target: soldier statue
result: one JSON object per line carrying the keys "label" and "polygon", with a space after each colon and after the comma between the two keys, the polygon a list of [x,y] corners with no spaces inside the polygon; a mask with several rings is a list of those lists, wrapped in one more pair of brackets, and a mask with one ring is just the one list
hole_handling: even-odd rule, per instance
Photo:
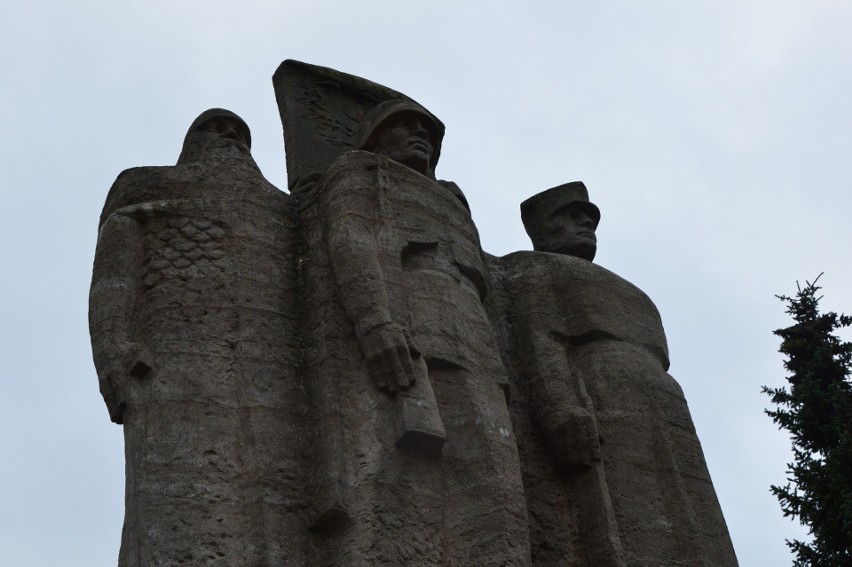
{"label": "soldier statue", "polygon": [[514,411],[530,512],[533,564],[569,566],[572,555],[584,565],[661,567],[675,565],[736,566],[734,553],[682,390],[667,372],[669,364],[667,343],[657,308],[642,291],[613,273],[592,263],[597,246],[595,231],[601,216],[581,182],[564,184],[535,195],[521,204],[522,220],[535,248],[534,252],[519,252],[491,261],[497,286],[501,288],[502,304],[498,325],[508,328],[510,365],[523,411]]}

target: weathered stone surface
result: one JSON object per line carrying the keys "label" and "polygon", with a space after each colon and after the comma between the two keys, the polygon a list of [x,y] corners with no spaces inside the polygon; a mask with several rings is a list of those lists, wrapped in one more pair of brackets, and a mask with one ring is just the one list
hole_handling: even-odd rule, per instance
{"label": "weathered stone surface", "polygon": [[649,298],[632,284],[593,263],[599,213],[580,182],[557,187],[522,203],[522,216],[536,250],[497,258],[484,255],[465,197],[456,184],[435,178],[445,126],[429,111],[400,92],[332,70],[287,60],[272,77],[283,122],[290,196],[266,182],[250,155],[250,130],[238,116],[219,108],[205,112],[191,125],[176,166],[135,168],[121,173],[110,191],[101,219],[90,300],[90,329],[101,390],[113,421],[124,424],[127,468],[126,514],[119,565],[138,567],[151,565],[436,566],[735,566],[736,560],[681,389],[668,372],[668,351],[658,312]]}
{"label": "weathered stone surface", "polygon": [[[319,404],[317,528],[327,563],[337,565],[489,565],[527,565],[526,523],[517,453],[501,384],[506,378],[480,297],[483,269],[476,232],[466,209],[452,193],[430,179],[382,156],[358,150],[340,157],[305,202],[303,210],[310,252],[303,265],[307,280],[314,283],[306,291],[308,327],[312,329],[307,364]],[[422,437],[405,442],[403,436],[412,432],[403,418],[410,407],[432,414],[412,422],[442,423],[447,441],[436,449],[433,430],[422,431]],[[337,514],[339,525],[326,528],[330,508]],[[371,353],[386,357],[371,365]],[[407,362],[414,371],[406,377]]]}
{"label": "weathered stone surface", "polygon": [[248,127],[234,114],[216,109],[202,114],[189,130],[177,167],[140,167],[122,172],[111,189],[101,219],[91,292],[90,323],[95,363],[112,420],[124,424],[126,455],[126,512],[119,563],[124,566],[179,565],[241,565],[302,564],[304,551],[299,540],[305,528],[301,501],[305,399],[298,378],[294,304],[294,237],[287,196],[263,179],[249,153]]}
{"label": "weathered stone surface", "polygon": [[[348,144],[355,149],[338,157],[318,180],[293,187],[306,248],[302,268],[305,274],[304,327],[307,379],[317,406],[316,463],[317,469],[312,530],[317,565],[529,565],[528,537],[519,464],[504,392],[507,378],[483,303],[487,280],[478,235],[460,191],[454,184],[433,178],[444,127],[425,109],[405,98],[385,100],[362,112],[360,124],[352,129]],[[290,130],[301,127],[299,108],[314,106],[279,90],[279,101],[293,106],[282,109],[288,153],[309,154]],[[321,74],[344,85],[334,92],[348,92],[349,77],[326,70]]]}
{"label": "weathered stone surface", "polygon": [[668,372],[668,350],[659,314],[649,298],[629,282],[579,256],[594,258],[595,246],[594,232],[599,216],[580,183],[552,189],[522,205],[525,224],[538,252],[517,252],[502,258],[491,258],[491,276],[496,293],[494,314],[515,392],[512,413],[516,428],[529,510],[533,565],[633,565],[640,566],[703,565],[736,565],[736,559],[681,389]]}
{"label": "weathered stone surface", "polygon": [[[286,59],[273,74],[273,84],[283,126],[287,161],[288,185],[290,189],[315,179],[327,170],[340,155],[356,147],[356,133],[368,112],[384,101],[395,100],[412,100],[403,94],[368,80],[331,69]],[[443,137],[443,124],[437,122]]]}

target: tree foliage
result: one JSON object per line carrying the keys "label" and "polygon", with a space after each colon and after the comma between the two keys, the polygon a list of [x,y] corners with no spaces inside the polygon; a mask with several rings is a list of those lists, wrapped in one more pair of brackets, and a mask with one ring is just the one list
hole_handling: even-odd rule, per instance
{"label": "tree foliage", "polygon": [[850,364],[852,360],[852,343],[842,341],[834,334],[838,329],[852,325],[852,317],[832,312],[819,313],[818,278],[799,287],[796,297],[777,296],[788,305],[786,311],[795,321],[795,325],[774,331],[782,340],[779,351],[786,356],[784,365],[788,372],[788,387],[774,388],[763,387],[763,391],[770,396],[777,409],[765,411],[781,429],[787,430],[791,436],[794,461],[788,464],[787,486],[772,486],[771,491],[778,499],[785,516],[792,516],[808,527],[812,538],[811,542],[786,541],[795,554],[794,567],[852,567],[852,384],[850,380]]}

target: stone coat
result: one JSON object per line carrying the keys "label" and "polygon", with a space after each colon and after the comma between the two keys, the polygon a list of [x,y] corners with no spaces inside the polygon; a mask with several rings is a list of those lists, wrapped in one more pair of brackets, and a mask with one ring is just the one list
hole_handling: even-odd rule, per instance
{"label": "stone coat", "polygon": [[119,564],[123,567],[158,565],[238,565],[303,564],[304,531],[301,461],[305,401],[296,376],[293,259],[294,238],[287,197],[263,178],[249,155],[224,151],[213,159],[166,167],[144,167],[123,171],[111,189],[102,215],[91,290],[90,325],[94,355],[102,390],[112,419],[124,425],[126,456],[126,510]]}
{"label": "stone coat", "polygon": [[518,394],[513,409],[530,509],[533,563],[545,565],[595,564],[599,565],[662,566],[682,565],[731,566],[738,564],[681,388],[666,371],[669,363],[665,335],[656,307],[642,291],[610,271],[577,257],[543,252],[518,252],[492,261],[495,287],[499,289],[497,324],[502,327],[503,344]]}
{"label": "stone coat", "polygon": [[[304,322],[310,379],[318,409],[317,461],[321,470],[316,491],[316,546],[327,565],[529,565],[524,498],[515,441],[504,395],[507,378],[483,303],[487,282],[477,231],[463,202],[446,187],[402,165],[370,152],[354,151],[340,156],[314,188],[297,197],[306,243],[303,267],[307,283]],[[391,323],[404,328],[425,362],[415,384],[394,397],[376,387],[360,351],[358,337],[365,327]],[[441,455],[426,455],[414,447],[397,447],[400,415],[411,406],[438,413],[447,433]]]}

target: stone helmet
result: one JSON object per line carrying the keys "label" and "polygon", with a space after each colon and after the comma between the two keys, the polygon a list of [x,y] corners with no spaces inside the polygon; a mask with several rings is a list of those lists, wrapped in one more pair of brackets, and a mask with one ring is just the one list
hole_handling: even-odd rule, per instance
{"label": "stone helmet", "polygon": [[557,186],[537,194],[524,201],[520,204],[522,220],[528,235],[534,240],[537,228],[544,226],[548,216],[557,210],[569,205],[582,209],[594,222],[596,229],[600,220],[600,211],[597,206],[590,202],[586,186],[581,181],[575,181]]}
{"label": "stone helmet", "polygon": [[225,118],[230,119],[235,124],[235,129],[245,141],[245,149],[246,153],[250,152],[251,142],[250,129],[243,119],[236,114],[228,110],[220,108],[213,108],[205,111],[198,116],[190,126],[184,139],[182,150],[177,162],[179,165],[194,161],[205,155],[209,150],[211,140],[218,138],[217,134],[207,131],[202,127],[207,123],[216,119]]}
{"label": "stone helmet", "polygon": [[222,117],[231,118],[236,122],[241,133],[246,140],[249,148],[251,147],[251,136],[249,127],[241,117],[234,113],[226,109],[220,108],[211,108],[200,114],[193,122],[190,126],[187,132],[187,137],[205,123],[213,119]]}
{"label": "stone helmet", "polygon": [[360,150],[369,147],[374,140],[377,130],[390,118],[402,113],[412,113],[424,118],[424,125],[431,134],[433,149],[429,170],[432,175],[437,164],[445,129],[443,124],[438,119],[422,106],[412,101],[400,99],[391,99],[378,104],[371,109],[360,122],[354,138],[353,148]]}

